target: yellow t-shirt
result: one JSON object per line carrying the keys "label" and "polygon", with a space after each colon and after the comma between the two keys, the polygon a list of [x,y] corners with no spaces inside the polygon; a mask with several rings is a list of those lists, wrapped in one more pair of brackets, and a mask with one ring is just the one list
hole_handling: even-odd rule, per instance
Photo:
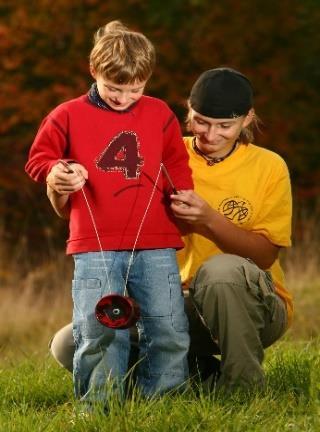
{"label": "yellow t-shirt", "polygon": [[[186,137],[184,140],[188,150],[190,159],[189,163],[192,169],[195,191],[214,208],[239,227],[265,236],[275,245],[283,247],[291,246],[291,224],[292,208],[291,185],[287,165],[279,155],[267,149],[251,144],[246,145],[241,144],[236,151],[223,161],[212,166],[208,166],[205,160],[192,149],[192,137]],[[198,234],[192,233],[184,237],[185,246],[177,255],[183,283],[188,283],[203,262],[212,256],[223,253],[213,242]],[[270,269],[277,293],[286,302],[288,313],[288,322],[291,323],[293,309],[292,297],[285,287],[284,276],[278,258]]]}

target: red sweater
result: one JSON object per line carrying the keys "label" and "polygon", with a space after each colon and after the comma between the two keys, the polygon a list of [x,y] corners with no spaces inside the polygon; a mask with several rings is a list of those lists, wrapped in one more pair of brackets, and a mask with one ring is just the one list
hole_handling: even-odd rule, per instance
{"label": "red sweater", "polygon": [[[29,159],[26,165],[26,172],[36,181],[44,182],[53,165],[60,159],[72,159],[83,165],[88,170],[89,176],[84,189],[94,217],[103,250],[129,250],[133,248],[140,224],[147,208],[161,162],[165,165],[177,190],[193,188],[187,153],[181,135],[179,124],[176,117],[164,102],[155,98],[144,96],[127,112],[117,112],[100,108],[89,102],[87,94],[73,100],[63,103],[53,110],[43,121],[30,150]],[[136,247],[138,249],[164,248],[168,247],[179,248],[183,246],[178,230],[172,220],[166,196],[167,183],[162,173],[141,230]],[[70,234],[67,244],[67,254],[100,250],[90,215],[82,193],[79,191],[70,195]]]}

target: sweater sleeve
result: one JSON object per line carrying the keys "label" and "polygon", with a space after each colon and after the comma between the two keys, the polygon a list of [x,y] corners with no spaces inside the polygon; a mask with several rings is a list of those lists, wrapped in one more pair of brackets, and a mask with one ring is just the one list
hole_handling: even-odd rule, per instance
{"label": "sweater sleeve", "polygon": [[162,161],[169,174],[174,185],[177,190],[189,189],[193,189],[192,171],[188,164],[189,160],[189,157],[184,143],[182,137],[179,123],[175,115],[171,111],[171,113],[164,127],[163,134],[164,132],[164,142],[163,159]]}
{"label": "sweater sleeve", "polygon": [[59,160],[65,156],[68,141],[67,124],[67,113],[62,111],[52,111],[42,122],[30,150],[28,160],[25,166],[26,173],[34,180],[40,182],[44,182],[53,165],[55,165]]}

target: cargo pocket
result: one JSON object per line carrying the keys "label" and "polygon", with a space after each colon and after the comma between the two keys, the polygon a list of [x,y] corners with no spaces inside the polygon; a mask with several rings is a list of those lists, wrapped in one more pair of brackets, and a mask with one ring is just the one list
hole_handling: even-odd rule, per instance
{"label": "cargo pocket", "polygon": [[97,337],[101,332],[103,327],[97,320],[95,314],[95,308],[102,295],[102,285],[100,279],[93,278],[95,279],[77,279],[72,281],[72,295],[74,307],[73,310],[73,323],[75,338],[78,332],[85,338],[91,339]]}
{"label": "cargo pocket", "polygon": [[184,303],[184,298],[182,290],[180,275],[177,273],[172,273],[168,275],[170,290],[171,312],[172,320],[172,324],[175,330],[179,332],[184,332],[188,331],[188,320],[185,312]]}
{"label": "cargo pocket", "polygon": [[[270,322],[274,322],[277,303],[277,297],[272,279],[270,273],[262,270],[254,264],[249,263],[243,265],[244,272],[247,284],[247,286],[250,290],[253,295],[261,301],[267,311],[270,318]],[[254,265],[257,273],[253,275],[252,268],[248,268],[251,266]],[[252,280],[254,275],[254,280]]]}

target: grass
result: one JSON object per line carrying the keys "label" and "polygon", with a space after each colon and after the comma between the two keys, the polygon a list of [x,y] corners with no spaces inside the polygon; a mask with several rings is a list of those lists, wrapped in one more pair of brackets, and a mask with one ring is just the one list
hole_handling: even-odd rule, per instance
{"label": "grass", "polygon": [[108,417],[98,410],[89,418],[77,415],[75,409],[77,405],[73,400],[71,374],[60,368],[48,356],[35,354],[19,361],[13,357],[6,357],[1,361],[0,378],[0,431],[93,431],[110,430],[114,432],[171,431],[303,431],[320,431],[320,372],[318,356],[320,341],[314,340],[308,343],[293,343],[289,341],[283,341],[267,351],[266,367],[267,385],[263,392],[248,394],[237,393],[231,396],[206,395],[202,393],[196,396],[191,389],[182,395],[165,396],[157,400],[145,401],[136,395],[121,406],[115,400],[111,405]]}
{"label": "grass", "polygon": [[319,208],[313,215],[301,216],[295,218],[294,231],[295,232],[293,246],[287,250],[282,260],[286,276],[287,285],[293,296],[294,302],[294,320],[290,333],[294,339],[303,339],[308,340],[318,335],[320,326],[320,255],[320,227],[319,223],[320,211],[320,200],[319,202]]}
{"label": "grass", "polygon": [[71,374],[59,367],[48,353],[47,344],[53,333],[71,319],[71,303],[70,283],[72,276],[72,260],[60,252],[49,250],[49,256],[37,265],[30,264],[28,254],[19,246],[19,255],[10,257],[0,247],[0,432],[67,431],[100,431],[109,430],[113,432],[168,431],[229,431],[236,432],[267,431],[320,431],[320,339],[319,335],[320,321],[320,259],[319,250],[320,238],[317,220],[303,227],[301,235],[283,259],[287,277],[287,284],[294,296],[295,312],[293,325],[282,340],[266,350],[265,366],[267,382],[266,389],[262,392],[247,394],[236,393],[231,396],[208,395],[201,391],[196,395],[191,389],[182,395],[167,395],[157,400],[143,400],[136,394],[122,406],[112,400],[109,416],[97,411],[89,419],[76,414],[77,404],[73,396]]}

